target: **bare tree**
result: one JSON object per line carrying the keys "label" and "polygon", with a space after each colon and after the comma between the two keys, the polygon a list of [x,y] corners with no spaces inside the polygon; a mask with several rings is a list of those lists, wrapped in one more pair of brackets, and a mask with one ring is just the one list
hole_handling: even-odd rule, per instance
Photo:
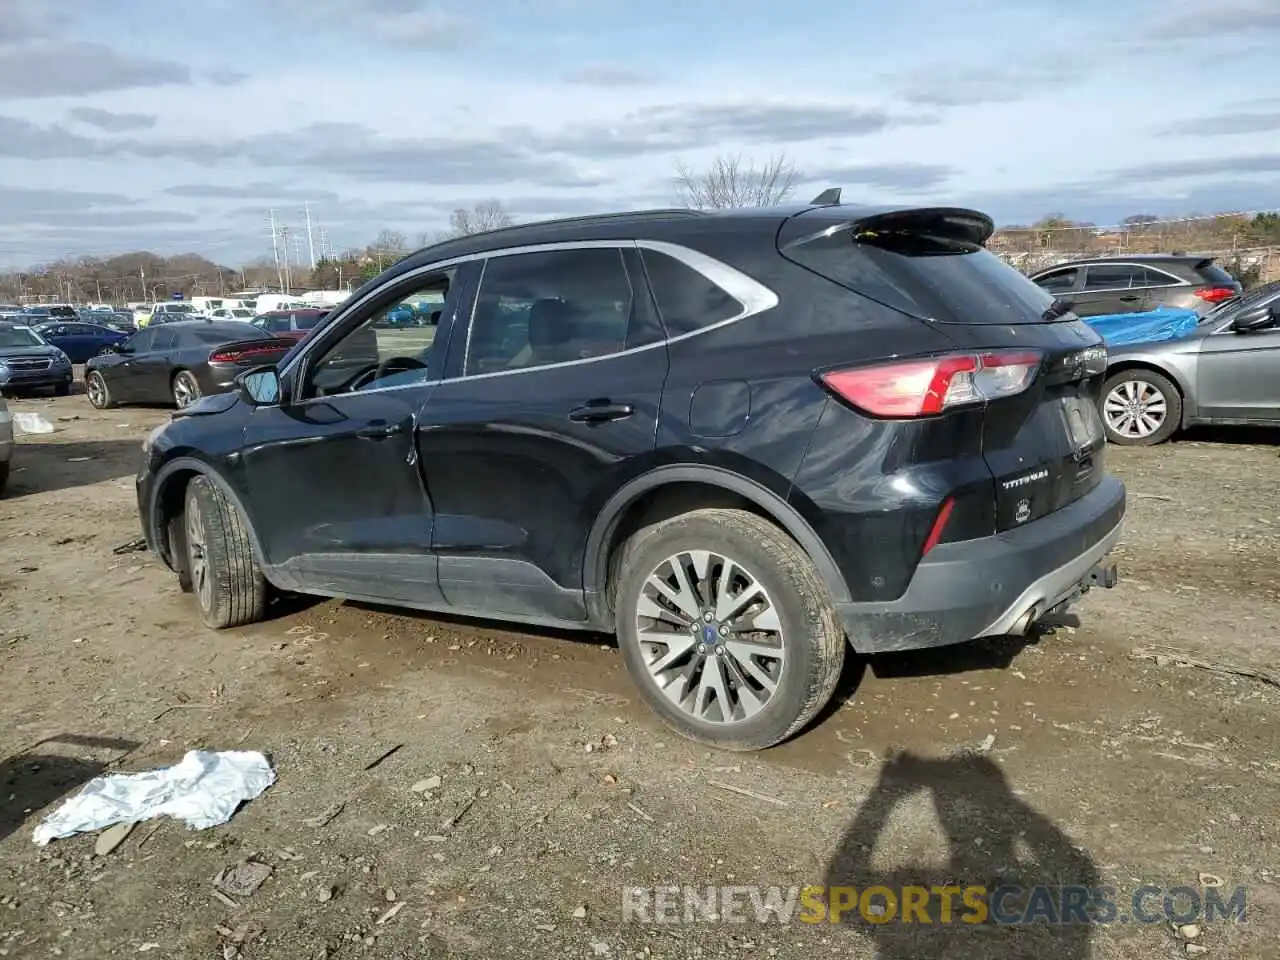
{"label": "bare tree", "polygon": [[471,209],[461,208],[455,209],[450,216],[450,229],[442,233],[440,239],[450,239],[507,227],[514,226],[515,221],[499,200],[491,198],[476,203]]}
{"label": "bare tree", "polygon": [[408,247],[407,239],[403,233],[389,229],[382,229],[368,249],[368,255],[376,262],[378,273],[386,266],[399,260],[406,254]]}
{"label": "bare tree", "polygon": [[775,206],[786,200],[794,190],[798,174],[794,165],[784,153],[771,157],[759,168],[753,160],[745,163],[740,155],[720,155],[713,160],[709,168],[703,171],[695,171],[681,163],[677,163],[676,192],[680,204],[693,209],[713,209]]}

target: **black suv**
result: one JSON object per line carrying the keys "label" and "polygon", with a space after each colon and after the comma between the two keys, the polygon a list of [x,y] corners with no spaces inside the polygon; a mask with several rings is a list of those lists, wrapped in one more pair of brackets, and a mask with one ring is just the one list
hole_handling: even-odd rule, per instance
{"label": "black suv", "polygon": [[1193,310],[1202,316],[1242,294],[1243,286],[1211,257],[1154,254],[1125,257],[1099,258],[1061,263],[1031,275],[1031,279],[1045,290],[1064,301],[1069,301],[1074,312],[1081,317],[1143,312],[1165,307]]}
{"label": "black suv", "polygon": [[[908,650],[1026,631],[1031,623],[1115,575],[1105,558],[1120,534],[1125,488],[1106,473],[1097,403],[1107,354],[1098,336],[1041,289],[983,248],[993,222],[968,209],[873,209],[818,202],[803,207],[729,212],[656,211],[530,224],[444,242],[408,256],[338,307],[277,366],[242,374],[239,391],[205,398],[150,435],[136,489],[146,540],[196,596],[206,625],[227,628],[262,618],[269,588],[527,623],[615,632],[628,670],[652,709],[683,735],[731,749],[762,749],[800,730],[831,697],[849,643],[859,653]],[[438,327],[384,329],[385,314],[424,296],[444,301]]]}

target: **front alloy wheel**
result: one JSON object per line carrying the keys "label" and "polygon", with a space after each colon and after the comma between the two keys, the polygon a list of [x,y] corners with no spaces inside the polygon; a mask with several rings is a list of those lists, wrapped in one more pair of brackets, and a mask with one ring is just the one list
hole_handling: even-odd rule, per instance
{"label": "front alloy wheel", "polygon": [[109,389],[102,375],[96,371],[90,371],[87,375],[85,380],[86,394],[91,405],[96,409],[102,410],[111,407],[113,403]]}

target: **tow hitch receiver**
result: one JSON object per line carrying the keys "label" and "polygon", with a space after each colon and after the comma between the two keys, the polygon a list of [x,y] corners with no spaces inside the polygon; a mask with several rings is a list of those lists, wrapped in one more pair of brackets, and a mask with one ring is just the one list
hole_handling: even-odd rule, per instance
{"label": "tow hitch receiver", "polygon": [[1099,563],[1091,570],[1088,580],[1089,585],[1109,589],[1114,587],[1118,581],[1118,570],[1115,562]]}
{"label": "tow hitch receiver", "polygon": [[1104,562],[1094,566],[1089,573],[1068,594],[1063,597],[1042,616],[1050,616],[1062,614],[1077,600],[1094,587],[1109,589],[1114,587],[1118,581],[1118,570],[1115,562]]}

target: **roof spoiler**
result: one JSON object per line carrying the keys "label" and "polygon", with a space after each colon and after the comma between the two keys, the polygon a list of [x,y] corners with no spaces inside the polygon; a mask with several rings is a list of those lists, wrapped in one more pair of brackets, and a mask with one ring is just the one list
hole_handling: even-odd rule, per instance
{"label": "roof spoiler", "polygon": [[873,214],[854,222],[855,237],[859,235],[889,232],[925,234],[982,245],[991,237],[995,230],[994,221],[987,215],[971,209],[950,207],[926,207]]}
{"label": "roof spoiler", "polygon": [[828,206],[810,208],[792,218],[785,224],[779,237],[780,249],[795,243],[802,244],[829,234],[833,228],[851,234],[854,241],[861,239],[871,240],[876,234],[906,234],[927,235],[982,246],[987,242],[995,231],[994,221],[988,215],[972,209],[956,207],[926,207],[883,210],[868,210],[854,206],[833,208]]}

